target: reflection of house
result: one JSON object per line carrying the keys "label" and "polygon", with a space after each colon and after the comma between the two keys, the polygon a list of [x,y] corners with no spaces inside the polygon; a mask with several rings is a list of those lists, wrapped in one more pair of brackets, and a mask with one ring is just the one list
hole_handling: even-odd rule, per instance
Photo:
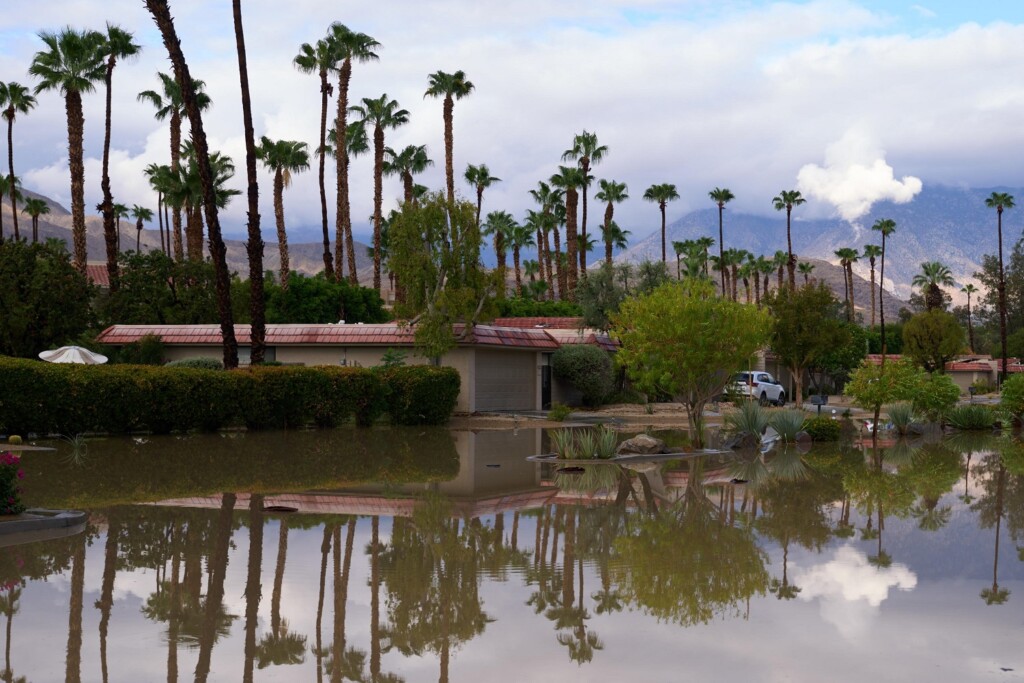
{"label": "reflection of house", "polygon": [[[549,363],[551,353],[564,344],[594,344],[609,350],[614,348],[607,336],[593,331],[479,325],[439,360],[441,365],[453,367],[461,373],[462,385],[456,409],[460,412],[502,410],[540,410],[568,392],[552,380]],[[409,364],[424,364],[430,361],[415,354],[413,328],[392,323],[375,325],[354,324],[266,325],[266,359],[288,364],[307,365],[343,365],[369,367],[381,364],[384,354],[390,349],[405,350]],[[96,340],[114,347],[136,342],[147,334],[162,338],[168,360],[201,357],[221,358],[222,352],[219,325],[114,325],[103,331]],[[247,365],[250,351],[250,325],[235,325],[240,362]],[[457,326],[456,335],[462,335],[462,328]]]}
{"label": "reflection of house", "polygon": [[[452,504],[453,514],[470,518],[537,507],[553,499],[557,491],[541,485],[541,464],[525,460],[528,456],[538,454],[541,448],[541,430],[453,432],[460,461],[459,474],[448,482],[391,486],[384,484],[372,484],[339,490],[267,495],[264,501],[265,506],[284,506],[302,513],[398,516],[409,517],[424,493],[433,492],[439,494]],[[218,508],[221,504],[221,495],[184,498],[161,501],[155,505],[209,508]],[[239,509],[248,505],[249,494],[240,493],[236,505]]]}

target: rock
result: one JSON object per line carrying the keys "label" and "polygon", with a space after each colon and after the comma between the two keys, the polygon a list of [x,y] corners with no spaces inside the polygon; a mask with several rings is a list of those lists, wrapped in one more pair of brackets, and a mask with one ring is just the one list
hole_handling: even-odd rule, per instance
{"label": "rock", "polygon": [[751,450],[758,450],[761,445],[761,441],[751,434],[746,434],[736,437],[731,441],[726,444],[726,448],[734,450],[742,450],[746,451]]}
{"label": "rock", "polygon": [[799,431],[795,436],[795,442],[798,444],[808,444],[813,441],[812,437],[805,431]]}
{"label": "rock", "polygon": [[616,450],[617,454],[655,454],[664,452],[665,445],[663,441],[645,434],[640,434],[621,443]]}

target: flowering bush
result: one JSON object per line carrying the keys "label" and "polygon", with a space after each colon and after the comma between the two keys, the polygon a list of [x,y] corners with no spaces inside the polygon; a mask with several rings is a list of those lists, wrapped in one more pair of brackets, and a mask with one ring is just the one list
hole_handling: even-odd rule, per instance
{"label": "flowering bush", "polygon": [[20,466],[20,458],[12,453],[3,451],[0,455],[0,515],[19,514],[26,509],[20,498],[21,491],[20,480],[24,478],[24,471]]}

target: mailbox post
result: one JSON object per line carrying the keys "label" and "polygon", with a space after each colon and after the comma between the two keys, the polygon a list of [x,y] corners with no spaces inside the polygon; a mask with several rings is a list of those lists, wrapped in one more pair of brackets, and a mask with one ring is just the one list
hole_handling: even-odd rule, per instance
{"label": "mailbox post", "polygon": [[818,394],[809,396],[809,400],[812,405],[817,406],[817,414],[820,415],[822,406],[827,405],[828,403],[829,396],[824,394]]}

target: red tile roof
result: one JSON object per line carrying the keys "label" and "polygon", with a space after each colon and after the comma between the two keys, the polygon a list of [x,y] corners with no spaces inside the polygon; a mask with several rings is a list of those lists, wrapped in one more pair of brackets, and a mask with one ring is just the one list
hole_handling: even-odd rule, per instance
{"label": "red tile roof", "polygon": [[109,275],[107,269],[105,262],[104,264],[86,264],[86,275],[90,282],[100,287],[109,288]]}
{"label": "red tile roof", "polygon": [[491,324],[498,327],[521,328],[566,329],[579,329],[583,327],[582,317],[519,317],[515,318],[505,317],[494,319]]}
{"label": "red tile roof", "polygon": [[960,362],[954,361],[946,364],[946,370],[952,372],[960,371],[987,372],[993,372],[994,366],[984,362],[974,362],[970,361]]}

